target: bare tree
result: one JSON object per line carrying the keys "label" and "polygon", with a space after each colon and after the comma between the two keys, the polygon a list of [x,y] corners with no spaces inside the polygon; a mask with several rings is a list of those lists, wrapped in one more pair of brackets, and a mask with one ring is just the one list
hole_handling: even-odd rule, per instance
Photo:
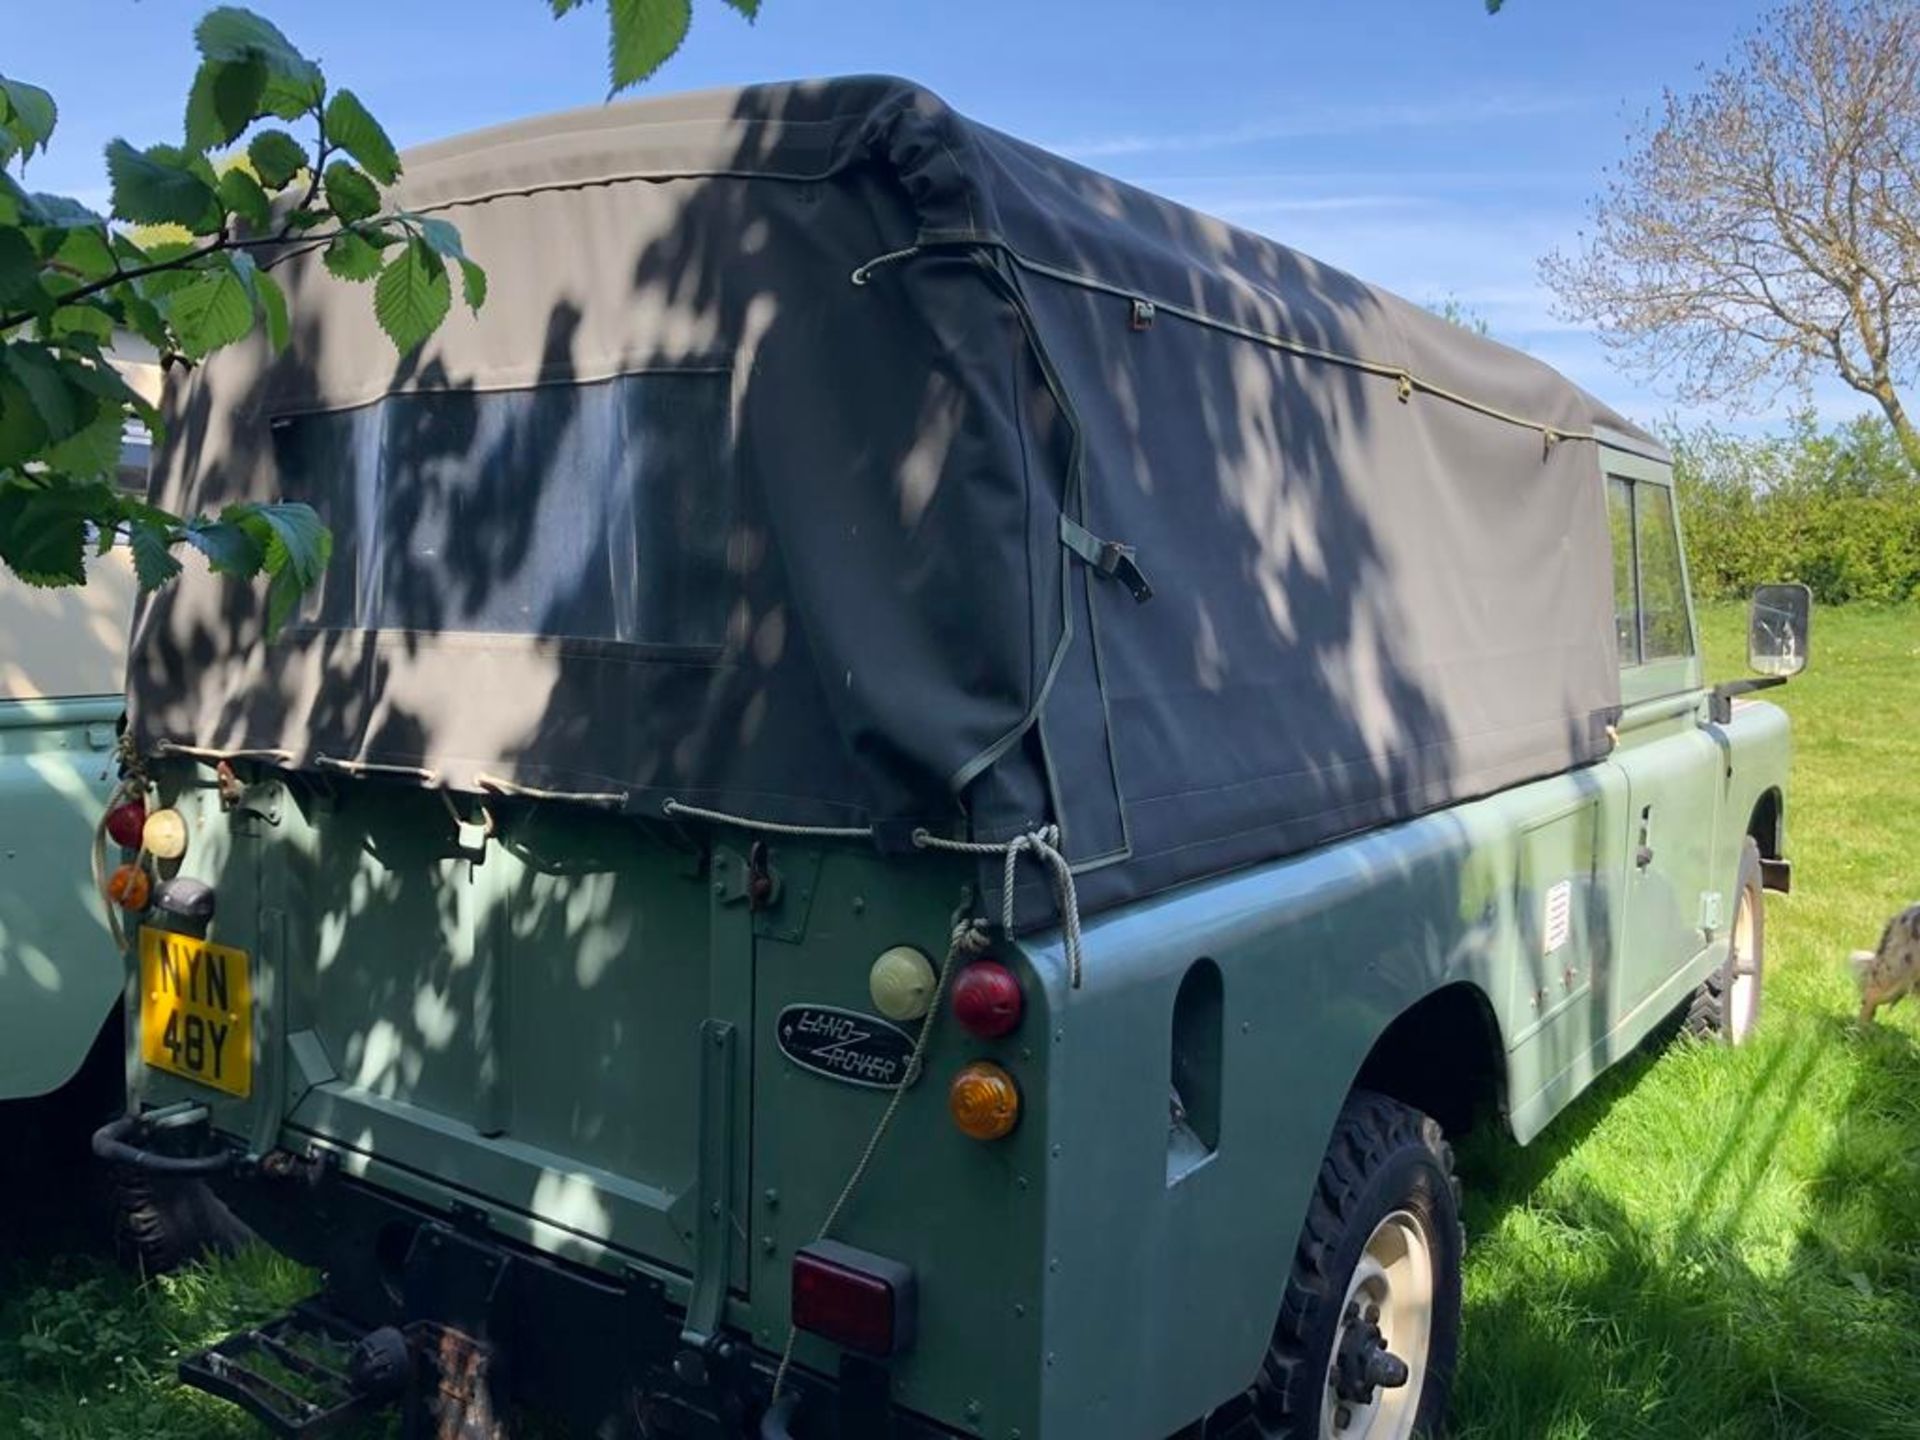
{"label": "bare tree", "polygon": [[1541,265],[1568,318],[1591,323],[1644,373],[1673,380],[1688,401],[1750,402],[1827,370],[1881,406],[1915,472],[1920,474],[1920,436],[1899,388],[1920,368],[1920,5],[1913,0],[1798,0],[1771,13],[1725,65],[1692,94],[1667,93],[1593,207],[1576,253],[1553,253]]}

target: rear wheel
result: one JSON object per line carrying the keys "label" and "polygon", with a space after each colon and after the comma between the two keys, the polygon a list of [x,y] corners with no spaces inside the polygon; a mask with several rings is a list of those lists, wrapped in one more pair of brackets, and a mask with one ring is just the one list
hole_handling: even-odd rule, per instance
{"label": "rear wheel", "polygon": [[1459,1338],[1463,1241],[1451,1152],[1437,1123],[1413,1108],[1371,1092],[1355,1092],[1343,1110],[1316,1185],[1269,1352],[1254,1393],[1257,1432],[1271,1440],[1408,1440],[1437,1434],[1444,1418]]}
{"label": "rear wheel", "polygon": [[1765,915],[1760,852],[1755,840],[1749,837],[1743,842],[1727,958],[1699,987],[1688,1006],[1685,1022],[1686,1032],[1698,1038],[1739,1046],[1750,1037],[1760,1018],[1765,958]]}

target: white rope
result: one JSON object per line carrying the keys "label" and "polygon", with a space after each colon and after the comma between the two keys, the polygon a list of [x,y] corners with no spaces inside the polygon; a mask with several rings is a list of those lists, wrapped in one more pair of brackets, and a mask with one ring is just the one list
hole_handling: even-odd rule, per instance
{"label": "white rope", "polygon": [[228,749],[190,746],[162,739],[154,747],[155,753],[163,758],[176,755],[211,763],[239,760],[265,761],[286,766],[293,758],[292,752],[283,749],[265,748],[251,748]]}
{"label": "white rope", "polygon": [[1080,989],[1082,977],[1082,936],[1075,883],[1070,864],[1059,849],[1060,833],[1057,826],[1049,824],[1000,843],[957,841],[935,836],[923,829],[913,832],[913,843],[920,848],[976,855],[1004,854],[1002,897],[1002,928],[1009,937],[1014,933],[1014,895],[1017,860],[1022,853],[1031,853],[1051,871],[1063,927],[1065,952],[1070,988]]}
{"label": "white rope", "polygon": [[[906,1091],[919,1077],[952,972],[961,958],[972,958],[988,951],[992,942],[985,922],[976,918],[957,919],[951,931],[949,949],[940,970],[926,1016],[905,1069],[856,1164],[814,1238],[814,1243],[827,1238],[868,1172],[874,1158],[901,1107]],[[791,1324],[773,1384],[769,1406],[778,1401],[791,1365],[798,1328]]]}
{"label": "white rope", "polygon": [[474,782],[482,788],[512,797],[566,802],[608,807],[623,807],[628,797],[625,792],[583,792],[552,790],[525,785],[487,773],[478,773]]}
{"label": "white rope", "polygon": [[[1059,826],[1048,824],[1002,842],[959,841],[939,837],[922,828],[912,831],[911,840],[916,848],[979,856],[1004,856],[1001,926],[1009,940],[1015,935],[1014,893],[1018,859],[1023,854],[1031,854],[1050,870],[1063,929],[1065,954],[1070,988],[1081,988],[1083,965],[1082,931],[1075,882],[1069,862],[1060,850]],[[810,838],[871,839],[872,827],[837,827],[798,825],[766,821],[684,804],[670,798],[664,802],[664,812],[671,817],[688,817],[770,834]]]}
{"label": "white rope", "polygon": [[873,834],[871,827],[835,827],[786,824],[743,817],[724,812],[684,804],[670,798],[663,805],[664,813],[671,817],[683,816],[751,830],[802,837],[857,839],[871,839]]}

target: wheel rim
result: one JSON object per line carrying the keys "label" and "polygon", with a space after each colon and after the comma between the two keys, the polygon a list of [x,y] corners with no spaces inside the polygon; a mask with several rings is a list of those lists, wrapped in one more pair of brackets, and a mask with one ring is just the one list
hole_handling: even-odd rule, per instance
{"label": "wheel rim", "polygon": [[[1411,1211],[1397,1210],[1383,1219],[1370,1236],[1347,1287],[1327,1373],[1321,1427],[1321,1440],[1410,1440],[1417,1419],[1433,1326],[1434,1282],[1432,1248],[1425,1222]],[[1362,1386],[1355,1384],[1356,1357],[1376,1349],[1405,1365],[1405,1383]]]}
{"label": "wheel rim", "polygon": [[1755,939],[1757,903],[1751,888],[1743,888],[1737,905],[1730,941],[1730,981],[1727,993],[1727,1036],[1732,1043],[1739,1044],[1747,1038],[1757,1019],[1761,980]]}

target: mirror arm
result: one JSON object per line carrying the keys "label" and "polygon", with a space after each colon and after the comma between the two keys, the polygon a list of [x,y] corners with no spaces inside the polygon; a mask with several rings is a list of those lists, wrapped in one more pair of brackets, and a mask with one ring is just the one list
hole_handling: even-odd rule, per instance
{"label": "mirror arm", "polygon": [[1727,681],[1714,687],[1709,696],[1709,718],[1712,723],[1722,725],[1730,723],[1732,716],[1732,702],[1735,697],[1777,687],[1787,683],[1788,676],[1768,676]]}

